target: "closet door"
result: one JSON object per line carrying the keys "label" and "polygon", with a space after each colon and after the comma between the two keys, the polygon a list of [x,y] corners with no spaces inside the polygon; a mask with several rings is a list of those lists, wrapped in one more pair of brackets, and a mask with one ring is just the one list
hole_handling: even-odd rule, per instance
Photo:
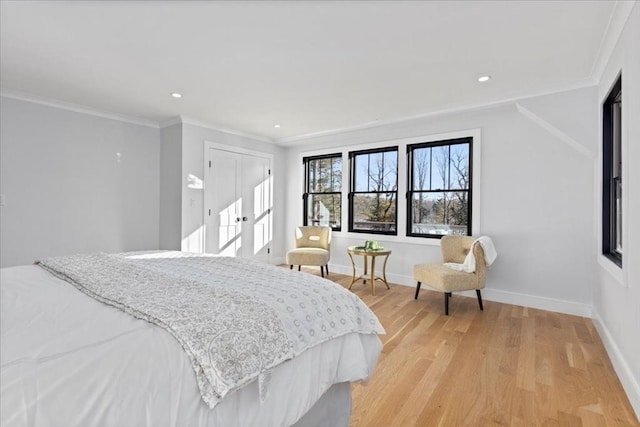
{"label": "closet door", "polygon": [[246,201],[243,211],[243,227],[242,238],[247,243],[243,245],[242,256],[255,258],[268,261],[269,257],[271,238],[271,195],[270,162],[268,158],[248,155],[242,155],[242,175],[243,183],[242,187],[243,195],[242,199]]}
{"label": "closet door", "polygon": [[205,252],[228,256],[249,257],[268,262],[270,254],[271,232],[271,200],[272,194],[270,170],[270,159],[262,156],[234,152],[221,149],[209,148],[205,166],[206,170],[205,178]]}
{"label": "closet door", "polygon": [[209,173],[205,175],[205,252],[236,257],[242,249],[242,189],[241,185],[242,161],[242,156],[236,153],[219,150],[211,150],[209,165]]}

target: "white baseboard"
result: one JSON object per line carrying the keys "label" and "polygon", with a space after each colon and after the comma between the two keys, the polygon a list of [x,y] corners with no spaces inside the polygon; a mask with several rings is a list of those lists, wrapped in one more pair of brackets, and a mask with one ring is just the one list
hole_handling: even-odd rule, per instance
{"label": "white baseboard", "polygon": [[[501,290],[489,288],[484,288],[482,292],[483,299],[498,302],[528,307],[538,309],[590,318],[592,317],[592,307],[588,304],[526,294],[517,293]],[[475,292],[462,292],[474,297],[475,297]]]}
{"label": "white baseboard", "polygon": [[593,313],[593,322],[600,336],[614,368],[638,419],[640,419],[640,384],[633,374],[631,369],[602,319],[599,313],[594,308]]}
{"label": "white baseboard", "polygon": [[[489,288],[482,289],[482,296],[484,300],[504,303],[568,314],[591,318],[593,313],[591,305],[583,303],[579,303],[563,300],[551,298],[511,292]],[[390,273],[386,275],[389,282],[406,286],[415,287],[416,283],[412,276],[399,275]],[[348,275],[352,275],[352,266],[347,266],[330,264],[330,271]],[[475,292],[471,291],[456,293],[476,298]]]}

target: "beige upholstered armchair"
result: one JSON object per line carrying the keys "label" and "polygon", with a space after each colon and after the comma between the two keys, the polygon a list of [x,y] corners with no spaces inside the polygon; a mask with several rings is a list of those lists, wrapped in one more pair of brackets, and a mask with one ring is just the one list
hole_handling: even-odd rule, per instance
{"label": "beige upholstered armchair", "polygon": [[324,226],[301,226],[296,228],[296,248],[288,252],[286,258],[286,262],[292,270],[294,265],[298,265],[298,271],[301,265],[312,266],[320,266],[321,275],[324,277],[324,270],[329,275],[328,264],[330,257],[330,248],[332,228]]}
{"label": "beige upholstered armchair", "polygon": [[441,248],[443,259],[443,263],[435,264],[421,264],[414,266],[414,277],[417,282],[415,297],[417,300],[422,282],[444,293],[444,300],[445,314],[448,315],[449,309],[449,299],[454,291],[476,290],[479,307],[483,310],[482,298],[480,290],[485,287],[488,269],[485,260],[484,250],[480,244],[473,245],[475,260],[475,271],[471,273],[455,270],[445,266],[444,263],[455,263],[462,264],[476,238],[468,236],[444,236],[441,240]]}

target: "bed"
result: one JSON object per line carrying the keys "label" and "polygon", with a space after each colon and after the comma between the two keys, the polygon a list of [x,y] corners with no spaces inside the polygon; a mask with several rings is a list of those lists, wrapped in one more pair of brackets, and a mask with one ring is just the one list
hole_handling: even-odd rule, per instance
{"label": "bed", "polygon": [[[377,335],[385,332],[373,313],[354,295],[335,283],[317,277],[249,260],[171,252],[96,254],[51,258],[34,265],[1,269],[1,356],[0,425],[8,426],[348,426],[351,410],[350,382],[368,379],[374,370],[382,345]],[[188,294],[191,287],[202,302],[201,308],[195,307]],[[194,343],[178,335],[183,329],[203,342]],[[156,302],[156,294],[169,294],[169,301]],[[242,317],[239,321],[223,311],[228,308]],[[264,331],[273,329],[281,332],[273,338]]]}

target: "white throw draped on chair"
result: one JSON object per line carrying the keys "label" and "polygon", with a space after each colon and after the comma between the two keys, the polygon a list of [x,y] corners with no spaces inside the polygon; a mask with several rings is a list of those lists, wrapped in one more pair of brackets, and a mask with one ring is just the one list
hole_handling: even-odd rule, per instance
{"label": "white throw draped on chair", "polygon": [[[486,236],[481,236],[473,242],[472,247],[476,244],[480,244],[484,250],[486,265],[489,266],[494,262],[497,257],[497,253],[494,245],[490,237]],[[476,260],[472,250],[470,250],[462,264],[456,263],[445,263],[444,265],[447,267],[457,271],[461,271],[469,273],[475,272],[476,268]]]}

